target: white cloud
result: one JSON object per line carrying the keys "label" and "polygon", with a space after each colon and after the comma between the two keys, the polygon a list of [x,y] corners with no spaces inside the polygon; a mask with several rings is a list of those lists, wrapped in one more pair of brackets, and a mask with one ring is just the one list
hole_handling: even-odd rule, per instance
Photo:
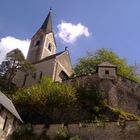
{"label": "white cloud", "polygon": [[74,43],[79,37],[83,35],[83,36],[88,37],[92,34],[90,32],[89,34],[88,27],[85,26],[80,23],[79,23],[76,25],[72,23],[68,23],[64,21],[61,21],[61,23],[57,25],[58,31],[57,36],[63,40],[64,42],[69,43]]}
{"label": "white cloud", "polygon": [[12,50],[16,48],[20,49],[26,58],[28,50],[30,42],[30,40],[22,40],[15,38],[11,36],[6,36],[8,37],[1,38],[0,43],[0,62],[4,60],[6,55],[6,53],[7,53]]}

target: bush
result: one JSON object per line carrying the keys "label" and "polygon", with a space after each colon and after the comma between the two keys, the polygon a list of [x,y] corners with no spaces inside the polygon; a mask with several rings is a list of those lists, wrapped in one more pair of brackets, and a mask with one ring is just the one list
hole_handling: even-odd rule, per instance
{"label": "bush", "polygon": [[56,133],[56,137],[55,135],[54,140],[69,140],[69,136],[70,138],[67,128],[63,127],[65,128],[60,128]]}
{"label": "bush", "polygon": [[64,112],[65,108],[67,108],[71,107],[75,104],[77,100],[75,92],[77,91],[72,87],[67,85],[63,85],[59,83],[54,83],[50,78],[46,77],[44,77],[39,84],[33,85],[33,86],[26,89],[20,89],[14,94],[11,97],[17,109],[23,118],[24,121],[26,122],[30,122],[34,123],[34,122],[38,123],[42,123],[42,121],[46,120],[49,115],[49,111],[50,112],[52,113],[55,108],[56,110],[56,108],[63,112]]}
{"label": "bush", "polygon": [[33,129],[31,125],[30,124],[26,124],[28,125],[19,126],[13,133],[9,138],[11,140],[17,140],[17,138],[20,138],[20,140],[37,140],[36,137],[37,136],[33,133]]}
{"label": "bush", "polygon": [[133,120],[134,121],[139,120],[139,118],[133,114],[126,112],[120,109],[112,108],[110,106],[110,108],[112,112],[112,114],[113,112],[115,116],[116,115],[119,121],[120,119],[120,121],[123,120],[128,121]]}
{"label": "bush", "polygon": [[44,130],[38,138],[38,140],[50,140],[50,138],[47,134],[47,130]]}

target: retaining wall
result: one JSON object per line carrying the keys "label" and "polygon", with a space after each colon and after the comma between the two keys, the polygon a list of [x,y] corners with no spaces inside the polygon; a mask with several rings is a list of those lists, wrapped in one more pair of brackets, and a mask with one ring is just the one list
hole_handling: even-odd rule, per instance
{"label": "retaining wall", "polygon": [[[82,139],[83,140],[140,140],[140,123],[137,121],[128,121],[124,123],[114,122],[109,122],[105,123],[105,125],[101,123],[96,123],[78,124],[70,124],[66,126],[70,135],[72,136],[79,135]],[[44,128],[44,125],[34,125],[33,128],[34,128],[34,132],[39,135],[40,135],[45,129],[47,134],[52,140],[54,136],[55,136],[59,129],[64,127],[64,126],[60,124],[56,124],[54,125],[50,125],[49,128]]]}

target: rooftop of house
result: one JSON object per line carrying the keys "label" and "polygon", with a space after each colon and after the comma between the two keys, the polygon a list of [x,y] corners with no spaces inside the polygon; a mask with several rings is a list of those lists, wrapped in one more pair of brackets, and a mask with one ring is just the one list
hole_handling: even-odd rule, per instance
{"label": "rooftop of house", "polygon": [[0,104],[11,113],[21,122],[23,123],[23,122],[18,113],[15,107],[14,106],[14,105],[11,100],[7,97],[0,91]]}

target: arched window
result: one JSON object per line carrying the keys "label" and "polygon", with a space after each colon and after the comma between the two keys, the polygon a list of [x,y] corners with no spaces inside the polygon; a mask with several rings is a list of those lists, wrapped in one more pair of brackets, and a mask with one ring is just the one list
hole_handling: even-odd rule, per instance
{"label": "arched window", "polygon": [[48,49],[50,52],[52,48],[50,43],[49,42]]}
{"label": "arched window", "polygon": [[36,73],[33,73],[32,78],[36,79]]}
{"label": "arched window", "polygon": [[23,88],[25,86],[27,78],[29,74],[27,72],[24,76],[24,78],[22,86]]}
{"label": "arched window", "polygon": [[38,40],[35,45],[36,46],[40,45],[40,40]]}
{"label": "arched window", "polygon": [[64,80],[68,79],[68,75],[63,71],[62,70],[59,74],[59,77],[63,80]]}
{"label": "arched window", "polygon": [[7,123],[8,118],[7,115],[4,122],[3,129],[1,130],[5,130],[5,127]]}
{"label": "arched window", "polygon": [[44,73],[40,72],[39,80],[39,84],[42,78],[43,74]]}
{"label": "arched window", "polygon": [[43,73],[41,71],[40,73],[40,81],[42,78]]}
{"label": "arched window", "polygon": [[137,110],[135,111],[140,111],[140,100],[137,106]]}

